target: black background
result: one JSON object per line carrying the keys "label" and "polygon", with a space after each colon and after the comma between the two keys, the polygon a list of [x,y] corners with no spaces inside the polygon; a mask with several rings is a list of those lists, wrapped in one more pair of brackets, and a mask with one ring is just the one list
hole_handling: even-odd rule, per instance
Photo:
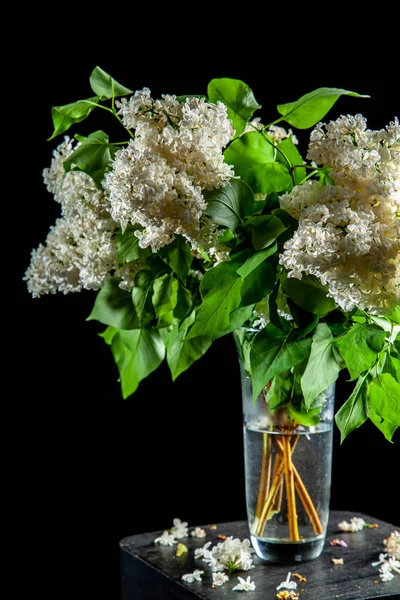
{"label": "black background", "polygon": [[[18,222],[17,266],[18,317],[12,361],[17,373],[13,375],[16,433],[14,444],[20,451],[17,467],[17,483],[24,499],[18,522],[24,535],[30,537],[29,552],[37,555],[34,569],[23,562],[32,588],[48,596],[56,583],[76,597],[119,598],[119,540],[128,535],[171,527],[174,516],[188,521],[190,525],[245,519],[241,402],[239,373],[235,347],[231,337],[218,340],[202,359],[173,384],[165,364],[142,384],[136,394],[123,402],[111,353],[99,336],[101,325],[86,321],[96,294],[89,292],[31,299],[22,280],[31,249],[44,240],[60,209],[43,186],[41,171],[50,164],[52,151],[61,140],[45,141],[52,134],[51,107],[91,96],[89,73],[98,64],[133,91],[148,85],[156,98],[163,94],[205,94],[208,81],[215,77],[242,78],[252,89],[263,108],[260,112],[264,122],[276,119],[276,104],[291,101],[320,86],[339,87],[371,95],[371,99],[341,98],[328,117],[363,112],[372,128],[381,128],[399,113],[392,64],[386,60],[371,61],[371,56],[354,50],[328,59],[304,42],[304,48],[284,57],[276,44],[273,51],[266,35],[263,53],[226,52],[216,40],[207,54],[202,40],[186,38],[172,49],[167,34],[150,40],[109,40],[115,50],[99,53],[95,38],[82,51],[73,51],[79,37],[76,27],[63,39],[42,41],[39,51],[34,34],[25,42],[23,62],[19,66],[29,84],[28,98],[20,99],[14,86],[14,113],[21,130],[14,155],[24,162],[13,176],[19,191],[15,201],[14,222]],[[335,428],[332,480],[331,508],[353,511],[399,524],[397,490],[393,488],[399,458],[398,445],[388,443],[379,431],[367,423],[340,445],[338,432]],[[101,127],[117,139],[123,133],[108,114],[99,112],[71,130],[85,134]],[[338,384],[337,409],[342,403],[351,387],[342,376]],[[309,132],[297,132],[305,150]]]}

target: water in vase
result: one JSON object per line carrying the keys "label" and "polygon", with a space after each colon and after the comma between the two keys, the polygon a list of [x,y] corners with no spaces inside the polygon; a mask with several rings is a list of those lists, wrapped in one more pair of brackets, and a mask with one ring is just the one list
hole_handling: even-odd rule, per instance
{"label": "water in vase", "polygon": [[329,513],[331,466],[332,426],[322,423],[314,427],[298,428],[292,432],[258,428],[248,423],[244,428],[246,498],[249,525],[252,544],[261,558],[274,562],[300,561],[314,558],[320,554],[324,542]]}

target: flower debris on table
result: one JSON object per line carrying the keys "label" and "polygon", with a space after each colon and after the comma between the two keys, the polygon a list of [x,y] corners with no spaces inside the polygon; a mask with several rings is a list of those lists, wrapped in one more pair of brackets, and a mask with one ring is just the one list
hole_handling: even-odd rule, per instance
{"label": "flower debris on table", "polygon": [[290,581],[291,577],[291,572],[288,572],[288,574],[286,580],[280,583],[278,587],[275,589],[278,591],[282,589],[285,589],[292,590],[297,588],[297,583],[293,581]]}
{"label": "flower debris on table", "polygon": [[350,523],[343,521],[338,524],[339,529],[344,532],[357,532],[362,530],[365,528],[369,528],[371,529],[380,527],[377,523],[368,523],[363,519],[359,517],[353,517],[350,521]]}
{"label": "flower debris on table", "polygon": [[188,524],[187,522],[183,522],[179,519],[174,517],[173,522],[173,528],[172,526],[171,532],[177,539],[181,539],[185,537],[188,537],[189,533],[188,532]]}
{"label": "flower debris on table", "polygon": [[256,587],[255,582],[252,582],[250,576],[248,576],[246,580],[239,576],[238,578],[239,582],[236,586],[232,588],[232,591],[254,591]]}
{"label": "flower debris on table", "polygon": [[174,535],[168,532],[170,531],[167,530],[163,531],[162,535],[158,537],[154,540],[155,545],[156,543],[166,546],[171,546],[177,543],[177,541]]}
{"label": "flower debris on table", "polygon": [[400,561],[398,560],[400,557],[400,535],[398,531],[393,531],[389,537],[383,540],[384,545],[387,552],[379,554],[379,560],[370,564],[374,567],[379,566],[379,572],[382,582],[391,581],[394,577],[393,573],[400,574]]}
{"label": "flower debris on table", "polygon": [[396,530],[390,534],[389,538],[384,539],[384,543],[386,551],[389,555],[400,560],[400,532]]}
{"label": "flower debris on table", "polygon": [[185,574],[180,578],[183,580],[188,583],[200,582],[202,581],[202,577],[201,577],[204,572],[203,570],[197,570],[197,569],[192,573]]}
{"label": "flower debris on table", "polygon": [[178,556],[178,557],[188,552],[188,548],[182,543],[178,543],[176,552],[176,556]]}
{"label": "flower debris on table", "polygon": [[342,558],[331,558],[331,562],[336,565],[343,565],[344,563],[344,559]]}
{"label": "flower debris on table", "polygon": [[252,561],[252,554],[254,551],[249,540],[245,538],[242,542],[239,538],[234,538],[231,536],[224,541],[219,543],[210,550],[206,549],[203,552],[203,561],[214,571],[228,570],[230,572],[237,570],[242,570],[244,571],[255,568]]}
{"label": "flower debris on table", "polygon": [[226,582],[230,579],[229,578],[225,573],[221,572],[213,572],[212,575],[213,581],[213,585],[216,586],[222,586]]}
{"label": "flower debris on table", "polygon": [[207,534],[205,530],[199,527],[196,527],[195,529],[191,531],[191,535],[192,537],[201,538],[205,538]]}
{"label": "flower debris on table", "polygon": [[342,531],[347,532],[355,532],[363,530],[366,524],[364,520],[364,519],[357,517],[353,517],[350,521],[350,523],[343,521],[338,524],[338,528]]}
{"label": "flower debris on table", "polygon": [[336,546],[347,547],[347,543],[345,541],[338,538],[336,538],[331,540],[330,540],[329,544],[332,546]]}
{"label": "flower debris on table", "polygon": [[275,596],[280,600],[298,600],[299,598],[299,593],[297,593],[293,591],[282,590]]}

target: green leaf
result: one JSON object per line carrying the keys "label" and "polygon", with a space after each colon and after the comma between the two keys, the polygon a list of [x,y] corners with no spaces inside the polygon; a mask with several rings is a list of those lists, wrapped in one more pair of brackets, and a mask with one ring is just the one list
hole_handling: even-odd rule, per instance
{"label": "green leaf", "polygon": [[341,444],[350,432],[359,427],[367,420],[366,405],[367,375],[359,378],[355,387],[351,395],[336,414],[335,419],[337,425],[341,433]]}
{"label": "green leaf", "polygon": [[186,279],[193,260],[193,256],[191,252],[191,248],[187,241],[179,235],[175,240],[160,249],[158,253],[162,259],[182,280]]}
{"label": "green leaf", "polygon": [[253,388],[253,399],[256,400],[260,392],[265,386],[267,382],[277,375],[304,361],[307,357],[310,350],[311,342],[310,338],[299,341],[292,339],[294,332],[284,333],[273,325],[269,324],[265,328],[256,335],[253,342],[250,355],[251,365],[251,373]]}
{"label": "green leaf", "polygon": [[118,97],[125,96],[129,94],[133,94],[133,91],[120,84],[101,68],[96,66],[90,76],[90,85],[94,93],[102,100],[110,99],[114,97]]}
{"label": "green leaf", "polygon": [[290,189],[293,184],[290,173],[285,165],[278,163],[274,161],[274,146],[258,131],[246,133],[239,138],[233,141],[225,151],[224,155],[226,162],[234,166],[235,174],[241,177],[242,180],[249,184],[254,193],[268,194],[272,192],[278,192]]}
{"label": "green leaf", "polygon": [[319,283],[317,279],[312,276],[305,276],[300,280],[294,278],[282,277],[281,283],[286,294],[297,304],[303,308],[322,317],[336,308],[336,304],[334,300],[326,296],[327,289]]}
{"label": "green leaf", "polygon": [[399,359],[392,356],[390,357],[390,361],[394,374],[392,373],[396,380],[400,383],[400,359]]}
{"label": "green leaf", "polygon": [[220,79],[213,79],[208,86],[208,98],[210,102],[215,103],[219,101],[223,102],[227,107],[228,116],[232,121],[236,131],[236,136],[242,133],[248,121],[252,116],[255,110],[262,108],[257,102],[251,89],[243,82],[236,79],[222,78]]}
{"label": "green leaf", "polygon": [[246,173],[252,170],[255,165],[263,165],[266,163],[274,162],[274,146],[272,142],[267,140],[260,131],[251,131],[242,135],[231,143],[226,149],[224,153],[225,159],[227,163],[234,166],[236,175],[240,176],[244,180],[246,177]]}
{"label": "green leaf", "polygon": [[119,330],[114,327],[110,326],[108,326],[103,332],[98,334],[98,335],[104,339],[107,345],[111,345],[112,341],[114,337],[118,332]]}
{"label": "green leaf", "polygon": [[367,400],[369,408],[386,421],[396,426],[400,426],[400,384],[388,373],[379,374],[368,386],[367,393]]}
{"label": "green leaf", "polygon": [[244,280],[241,289],[241,306],[247,306],[256,303],[267,297],[272,290],[276,281],[276,264],[272,264],[268,261],[264,261],[248,274]]}
{"label": "green leaf", "polygon": [[273,215],[281,220],[286,227],[286,231],[281,234],[279,241],[283,243],[288,240],[292,238],[294,233],[298,227],[298,221],[292,216],[284,210],[280,208],[276,208],[271,211]]}
{"label": "green leaf", "polygon": [[173,318],[173,311],[177,304],[178,296],[178,281],[174,278],[172,274],[166,274],[156,278],[153,284],[153,290],[152,301],[157,317],[159,320],[158,326],[167,326],[172,324]]}
{"label": "green leaf", "polygon": [[383,419],[371,409],[369,411],[369,418],[374,424],[383,434],[388,441],[392,441],[392,438],[398,426],[391,423]]}
{"label": "green leaf", "polygon": [[48,140],[48,141],[65,132],[74,124],[82,121],[87,118],[96,106],[94,105],[98,103],[99,98],[95,97],[52,108],[52,117],[54,129],[52,136]]}
{"label": "green leaf", "polygon": [[165,347],[161,337],[158,332],[145,329],[127,331],[119,331],[112,341],[111,349],[119,371],[123,398],[125,399],[135,392],[140,382],[151,373],[158,368],[165,356]]}
{"label": "green leaf", "polygon": [[277,409],[278,407],[288,403],[290,399],[292,388],[292,381],[287,371],[283,373],[276,375],[272,380],[271,385],[267,392],[266,396],[266,400],[269,410],[273,411]]}
{"label": "green leaf", "polygon": [[246,183],[238,179],[231,179],[226,185],[220,188],[204,192],[204,197],[207,203],[207,207],[204,213],[209,216],[218,224],[227,227],[234,233],[239,223],[243,221],[244,217],[252,213],[254,202],[254,197],[252,191]]}
{"label": "green leaf", "polygon": [[165,343],[167,350],[167,362],[174,381],[181,373],[185,371],[196,361],[203,356],[211,345],[212,341],[209,336],[199,336],[193,339],[185,339],[187,330],[193,322],[195,317],[195,310],[191,315],[183,321],[180,327],[176,324],[171,330],[166,339]]}
{"label": "green leaf", "polygon": [[224,331],[220,331],[217,337],[221,337],[228,334],[233,332],[237,329],[241,327],[249,320],[253,313],[254,305],[242,306],[233,310],[229,316],[230,323],[228,328]]}
{"label": "green leaf", "polygon": [[319,323],[316,328],[312,338],[311,353],[304,373],[301,379],[301,386],[304,396],[304,402],[307,409],[311,408],[314,401],[318,395],[328,389],[337,379],[340,371],[344,365],[336,349],[332,343],[333,337],[331,331],[326,323]]}
{"label": "green leaf", "polygon": [[274,245],[255,253],[247,259],[245,263],[236,271],[241,277],[245,278],[255,269],[270,256],[274,254],[277,250],[277,244]]}
{"label": "green leaf", "polygon": [[368,98],[369,96],[360,94],[342,89],[334,88],[325,88],[319,88],[303,96],[298,100],[294,102],[278,105],[277,110],[283,116],[285,121],[300,129],[305,129],[313,126],[321,120],[329,111],[341,95]]}
{"label": "green leaf", "polygon": [[214,339],[219,337],[219,333],[229,329],[230,323],[230,313],[240,306],[241,298],[240,290],[243,280],[237,275],[236,271],[238,267],[237,263],[233,262],[222,262],[216,266],[208,270],[203,277],[200,284],[200,290],[203,300],[197,311],[196,320],[188,335],[187,340],[198,336],[205,335]]}
{"label": "green leaf", "polygon": [[192,292],[188,289],[179,281],[178,282],[177,303],[174,309],[173,313],[175,318],[181,321],[187,317],[191,311],[194,306],[196,299]]}
{"label": "green leaf", "polygon": [[118,231],[116,238],[116,252],[119,266],[121,266],[132,261],[139,259],[140,254],[138,245],[139,241],[138,237],[136,237],[135,232],[138,228],[132,225],[128,225],[126,230],[124,232]]}
{"label": "green leaf", "polygon": [[262,215],[246,218],[246,228],[250,230],[252,235],[252,243],[255,250],[259,251],[269,246],[287,229],[280,219],[272,215]]}
{"label": "green leaf", "polygon": [[335,342],[337,346],[349,372],[352,380],[356,379],[365,371],[371,368],[377,359],[377,354],[382,350],[386,335],[385,331],[380,327],[374,324],[364,324],[354,323],[350,330],[344,335],[338,338]]}
{"label": "green leaf", "polygon": [[95,320],[106,325],[110,325],[118,329],[134,329],[139,327],[139,323],[137,317],[132,301],[131,293],[127,291],[123,290],[119,287],[119,278],[111,278],[106,281],[101,289],[97,294],[93,309],[89,316],[87,317],[86,321]]}
{"label": "green leaf", "polygon": [[[291,136],[281,141],[277,146],[276,160],[289,167],[301,165],[304,163],[303,159],[297,147],[293,142],[292,136]],[[306,173],[305,168],[301,167],[293,169],[294,184],[300,184],[304,180]]]}
{"label": "green leaf", "polygon": [[64,168],[67,173],[73,168],[77,167],[81,171],[87,173],[95,182],[98,187],[102,187],[100,185],[107,169],[116,152],[116,148],[108,143],[109,138],[103,131],[99,130],[91,134],[81,142],[79,146],[68,158],[64,163]]}
{"label": "green leaf", "polygon": [[400,325],[400,305],[396,305],[392,310],[387,316],[389,319],[395,323]]}
{"label": "green leaf", "polygon": [[299,424],[308,427],[317,425],[321,419],[319,415],[321,411],[321,405],[307,411],[302,411],[290,404],[286,408],[289,417]]}
{"label": "green leaf", "polygon": [[299,328],[299,337],[303,337],[307,335],[316,328],[319,322],[319,316],[304,309],[295,304],[291,299],[288,299],[288,305],[290,309],[290,313],[292,316],[295,323]]}
{"label": "green leaf", "polygon": [[155,279],[159,276],[160,272],[156,270],[142,270],[134,277],[134,285],[131,292],[133,305],[135,309],[140,327],[144,327],[148,325],[153,318],[153,307],[152,298],[153,286]]}

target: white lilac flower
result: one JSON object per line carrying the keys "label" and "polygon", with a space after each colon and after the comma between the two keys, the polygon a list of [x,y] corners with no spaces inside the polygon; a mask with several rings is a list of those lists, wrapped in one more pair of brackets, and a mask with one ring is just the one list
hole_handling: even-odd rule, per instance
{"label": "white lilac flower", "polygon": [[388,562],[384,562],[386,563],[383,563],[379,570],[382,581],[388,581],[393,580],[394,576],[391,571],[391,568]]}
{"label": "white lilac flower", "polygon": [[198,559],[199,558],[204,558],[207,560],[211,558],[211,552],[209,549],[212,543],[213,542],[209,541],[201,548],[196,548],[194,551],[194,557]]}
{"label": "white lilac flower", "polygon": [[343,521],[338,524],[338,528],[342,531],[347,532],[355,532],[360,531],[365,528],[363,527],[366,525],[365,521],[361,518],[357,517],[353,517],[350,521],[350,523]]}
{"label": "white lilac flower", "polygon": [[207,535],[205,530],[199,527],[196,527],[195,529],[191,531],[191,536],[194,537],[199,538],[203,538]]}
{"label": "white lilac flower", "polygon": [[400,574],[400,560],[399,562],[396,558],[390,557],[388,559],[388,563],[392,571],[397,572],[395,573]]}
{"label": "white lilac flower", "polygon": [[366,310],[374,314],[383,314],[400,300],[400,238],[398,232],[399,220],[391,211],[384,213],[382,206],[378,217],[374,208],[363,202],[358,202],[347,192],[338,186],[327,186],[321,191],[314,204],[303,209],[298,226],[291,239],[284,243],[284,251],[280,257],[280,262],[288,271],[289,277],[302,278],[303,274],[316,276],[328,289],[327,295],[331,297],[346,311],[356,307]]}
{"label": "white lilac flower", "polygon": [[119,105],[125,127],[135,128],[135,139],[130,141],[127,147],[117,152],[111,171],[107,173],[103,184],[109,196],[112,216],[124,228],[129,223],[139,223],[145,230],[137,233],[141,247],[151,246],[154,252],[171,241],[179,234],[187,238],[194,248],[203,245],[204,237],[209,238],[207,251],[217,245],[216,225],[206,227],[208,221],[203,214],[206,206],[202,191],[219,187],[229,180],[234,174],[231,166],[224,161],[223,150],[233,135],[234,131],[223,103],[209,104],[202,98],[189,98],[183,103],[178,102],[175,96],[163,96],[161,100],[153,101],[148,89],[134,94],[129,100],[123,99]]}
{"label": "white lilac flower", "polygon": [[285,589],[292,590],[297,588],[297,583],[294,581],[290,581],[291,577],[291,572],[288,572],[288,574],[286,580],[280,583],[278,587],[276,587],[277,592],[281,589]]}
{"label": "white lilac flower", "polygon": [[231,571],[236,570],[248,570],[254,568],[251,555],[254,551],[251,547],[250,541],[247,538],[242,541],[238,538],[234,538],[230,535],[227,539],[213,547],[211,551],[211,568],[215,570],[221,567]]}
{"label": "white lilac flower", "polygon": [[[104,193],[97,188],[91,177],[80,171],[64,172],[64,164],[77,146],[67,136],[54,152],[50,168],[43,171],[43,175],[48,191],[54,195],[54,199],[61,205],[61,216],[50,229],[45,244],[32,251],[30,264],[23,279],[27,281],[28,289],[34,298],[46,294],[78,292],[83,289],[98,290],[110,276],[117,273],[117,263],[114,237],[117,227],[108,210],[109,206]],[[132,279],[130,265],[126,265],[121,273],[123,284],[133,287],[127,283]]]}
{"label": "white lilac flower", "polygon": [[299,144],[297,137],[294,135],[292,130],[290,129],[287,131],[282,127],[275,125],[270,125],[267,131],[268,135],[273,139],[274,143],[278,143],[283,140],[291,137],[294,144],[297,145]]}
{"label": "white lilac flower", "polygon": [[308,158],[327,166],[332,170],[328,173],[337,185],[323,187],[320,183],[308,181],[279,198],[281,207],[299,220],[299,226],[292,238],[285,243],[279,262],[288,270],[289,277],[302,278],[303,274],[316,276],[328,289],[328,294],[345,312],[357,307],[373,314],[384,314],[400,301],[400,129],[397,118],[382,131],[367,131],[365,119],[359,114],[354,117],[342,117],[326,126],[320,123],[311,135]]}
{"label": "white lilac flower", "polygon": [[391,533],[389,537],[384,540],[385,549],[388,555],[395,558],[400,560],[400,532],[396,530]]}
{"label": "white lilac flower", "polygon": [[202,581],[202,574],[204,574],[204,571],[196,569],[193,573],[184,574],[181,579],[188,583],[193,583],[197,581],[199,582]]}
{"label": "white lilac flower", "polygon": [[183,522],[178,518],[174,518],[173,521],[173,526],[171,530],[171,532],[177,539],[181,539],[184,537],[188,537],[188,524],[187,522]]}
{"label": "white lilac flower", "polygon": [[154,541],[154,543],[166,546],[172,546],[177,543],[177,541],[174,535],[167,530],[164,530],[161,536],[157,537]]}
{"label": "white lilac flower", "polygon": [[216,586],[220,586],[224,585],[225,582],[229,580],[229,578],[225,573],[221,572],[213,572],[212,575],[213,580],[213,584]]}
{"label": "white lilac flower", "polygon": [[319,123],[311,134],[307,158],[332,169],[329,174],[336,184],[345,187],[350,190],[357,190],[369,196],[374,195],[392,195],[400,202],[400,127],[397,117],[384,129],[375,131],[367,129],[366,119],[362,115],[358,114],[354,116],[342,116],[338,119],[327,124]]}
{"label": "white lilac flower", "polygon": [[372,567],[373,565],[374,567],[386,562],[386,560],[387,554],[381,553],[380,552],[378,561],[371,563]]}
{"label": "white lilac flower", "polygon": [[255,582],[252,582],[250,576],[248,576],[246,580],[241,577],[238,577],[239,582],[236,586],[232,588],[232,591],[254,591],[256,587]]}

